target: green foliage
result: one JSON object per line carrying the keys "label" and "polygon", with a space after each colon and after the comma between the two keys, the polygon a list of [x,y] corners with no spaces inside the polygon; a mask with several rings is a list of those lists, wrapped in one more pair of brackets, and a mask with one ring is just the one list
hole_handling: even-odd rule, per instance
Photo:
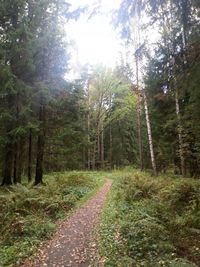
{"label": "green foliage", "polygon": [[64,218],[69,212],[73,208],[91,194],[103,183],[101,178],[94,179],[92,175],[85,173],[74,172],[72,173],[59,173],[52,175],[45,176],[45,186],[40,186],[34,187],[31,185],[26,186],[19,184],[12,186],[5,190],[0,192],[0,200],[1,204],[0,211],[0,266],[18,266],[23,259],[33,254],[52,234],[56,228],[56,220],[60,218]]}
{"label": "green foliage", "polygon": [[[194,1],[167,1],[161,2],[157,1],[154,5],[153,1],[149,1],[149,17],[154,20],[157,20],[160,30],[160,39],[156,46],[155,54],[149,61],[145,79],[151,115],[152,125],[152,133],[154,137],[154,144],[157,161],[158,170],[164,170],[171,165],[175,165],[175,173],[185,172],[189,176],[199,176],[199,165],[198,161],[199,155],[199,127],[196,123],[197,115],[199,118],[199,75],[196,74],[200,69],[199,47],[200,43],[199,24],[199,14],[196,9],[196,5]],[[180,171],[180,142],[178,134],[181,128],[182,139],[181,152],[184,158],[184,165],[185,170]],[[162,18],[161,20],[164,9],[170,18],[163,23]],[[179,107],[179,115],[176,114],[175,97]],[[156,15],[153,14],[156,8]]]}
{"label": "green foliage", "polygon": [[200,246],[200,230],[199,215],[200,209],[198,200],[200,196],[199,187],[199,181],[173,178],[170,178],[166,176],[154,178],[148,176],[148,174],[132,170],[132,173],[124,171],[113,174],[115,182],[107,205],[104,211],[99,229],[99,250],[100,254],[105,260],[105,266],[150,266],[172,266],[199,266],[200,260],[199,254]]}
{"label": "green foliage", "polygon": [[173,184],[167,187],[163,190],[160,193],[160,197],[167,201],[170,206],[173,210],[176,210],[176,212],[182,214],[183,211],[191,210],[195,209],[199,210],[199,205],[200,189],[198,185],[198,182],[189,180],[181,180],[181,182],[179,181],[174,182]]}

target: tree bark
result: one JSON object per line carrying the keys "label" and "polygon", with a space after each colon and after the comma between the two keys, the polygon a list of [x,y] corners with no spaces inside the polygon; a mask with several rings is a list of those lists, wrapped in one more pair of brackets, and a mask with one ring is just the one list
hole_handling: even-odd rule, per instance
{"label": "tree bark", "polygon": [[[112,164],[113,154],[112,156],[113,152],[113,140],[112,131],[111,122],[109,125],[109,135],[110,151],[109,156],[110,166],[112,169]],[[109,108],[111,112],[112,104],[112,95],[110,92],[109,97]]]}
{"label": "tree bark", "polygon": [[101,157],[100,152],[100,125],[98,124],[100,124],[98,121],[97,132],[97,161],[99,162]]}
{"label": "tree bark", "polygon": [[17,141],[14,145],[14,154],[13,169],[13,183],[16,184],[17,182],[17,169],[18,155],[18,146]]}
{"label": "tree bark", "polygon": [[178,129],[177,127],[178,133],[179,148],[179,152],[181,164],[181,173],[184,177],[185,175],[185,161],[184,156],[183,145],[182,128],[181,124],[180,109],[178,97],[178,91],[176,87],[175,89],[175,96],[176,112],[178,124]]}
{"label": "tree bark", "polygon": [[[20,154],[23,152],[20,149],[20,138],[17,134],[16,139],[14,145],[14,155],[13,172],[13,180],[14,184],[22,182],[21,181],[21,177],[19,177],[19,164],[21,164],[20,159]],[[16,128],[18,128],[20,124],[19,118],[20,106],[20,100],[19,91],[16,96],[15,104],[16,108]]]}
{"label": "tree bark", "polygon": [[151,125],[149,115],[149,113],[147,99],[145,91],[143,90],[144,106],[145,111],[146,121],[148,136],[149,146],[151,158],[151,161],[153,172],[155,176],[157,175],[157,171],[154,152],[153,146],[153,142],[151,129]]}
{"label": "tree bark", "polygon": [[[9,121],[8,120],[6,127],[6,142],[4,150],[4,155],[3,172],[3,178],[2,185],[11,185],[12,183],[12,173],[13,155],[13,138],[10,134],[10,133],[13,129],[13,122]],[[7,100],[8,104],[8,108],[11,112],[14,104],[14,99],[13,95],[8,95]]]}
{"label": "tree bark", "polygon": [[109,132],[110,146],[110,157],[109,161],[110,159],[110,165],[112,169],[112,165],[113,153],[113,139],[112,132],[111,123],[109,126]]}
{"label": "tree bark", "polygon": [[3,173],[3,178],[2,185],[11,185],[12,183],[12,164],[13,150],[12,150],[13,148],[11,143],[7,143],[9,144],[6,144],[5,150],[4,154],[5,152],[5,159]]}
{"label": "tree bark", "polygon": [[28,182],[31,182],[32,178],[32,130],[30,127],[29,132],[29,138],[28,153]]}
{"label": "tree bark", "polygon": [[104,129],[103,124],[102,122],[101,135],[101,167],[103,170],[105,166],[104,165]]}
{"label": "tree bark", "polygon": [[21,177],[22,173],[23,161],[24,145],[23,139],[21,138],[18,143],[18,152],[19,150],[18,157],[18,161],[17,176],[17,183],[21,183]]}
{"label": "tree bark", "polygon": [[135,55],[136,67],[136,81],[138,97],[137,100],[137,120],[138,136],[138,141],[139,153],[140,169],[143,170],[143,160],[142,149],[143,151],[142,143],[141,126],[141,101],[139,91],[139,74],[138,61],[138,57],[139,56]]}
{"label": "tree bark", "polygon": [[89,171],[91,168],[91,156],[90,141],[90,93],[89,88],[90,90],[89,85],[90,85],[89,82],[89,78],[87,84],[87,88],[88,94],[87,93],[88,101],[88,107],[87,122],[87,136],[88,146],[87,155],[88,153],[87,158],[88,158],[87,163],[87,167]]}
{"label": "tree bark", "polygon": [[35,181],[35,185],[39,184],[43,184],[43,179],[42,181],[43,175],[43,160],[44,154],[45,136],[45,107],[43,103],[40,107],[39,114],[40,130],[38,135],[37,146],[37,151],[36,168]]}
{"label": "tree bark", "polygon": [[[94,147],[93,147],[93,160],[92,160],[92,169],[95,170],[95,166],[96,166],[96,141],[97,141],[95,137],[95,140],[94,140]],[[96,136],[95,136],[96,137]]]}
{"label": "tree bark", "polygon": [[88,153],[87,158],[88,158],[87,163],[88,170],[90,170],[91,166],[91,157],[90,142],[90,118],[89,109],[88,111],[87,122],[88,126],[87,124],[88,130],[87,136],[88,142],[88,146],[87,155]]}

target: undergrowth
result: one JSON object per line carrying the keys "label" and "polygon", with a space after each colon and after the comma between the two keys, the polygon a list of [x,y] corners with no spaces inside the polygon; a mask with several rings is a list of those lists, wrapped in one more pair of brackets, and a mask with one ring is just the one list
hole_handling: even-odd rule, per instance
{"label": "undergrowth", "polygon": [[142,266],[149,267],[155,266],[178,267],[184,267],[200,266],[200,206],[199,202],[200,196],[200,184],[198,180],[163,177],[151,177],[147,174],[141,172],[133,171],[131,172],[115,172],[113,175],[115,181],[106,207],[103,213],[101,222],[98,229],[99,241],[99,252],[105,267],[127,267],[131,266],[138,267]]}
{"label": "undergrowth", "polygon": [[22,185],[20,184],[6,188],[0,189],[0,266],[19,266],[23,259],[32,255],[45,240],[49,239],[56,228],[56,221],[63,218],[77,205],[78,205],[89,197],[103,183],[102,174],[96,175],[94,180],[92,173],[70,172],[72,173],[67,173],[50,175],[45,177],[45,186],[39,186],[35,187],[31,185]]}

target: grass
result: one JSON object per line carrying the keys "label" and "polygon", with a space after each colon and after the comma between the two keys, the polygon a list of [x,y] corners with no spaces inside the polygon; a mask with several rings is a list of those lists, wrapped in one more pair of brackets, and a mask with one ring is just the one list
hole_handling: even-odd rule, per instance
{"label": "grass", "polygon": [[103,183],[103,173],[79,172],[70,172],[68,173],[61,173],[45,176],[45,180],[46,186],[33,187],[32,185],[18,185],[7,188],[0,189],[0,218],[0,266],[4,266],[8,267],[15,266],[19,266],[25,258],[34,254],[42,244],[48,240],[52,235],[56,228],[56,222],[60,219],[62,219],[69,215],[72,210],[82,204],[93,194],[94,194]]}
{"label": "grass", "polygon": [[200,196],[200,184],[198,180],[177,178],[164,176],[156,177],[151,177],[146,173],[128,169],[130,170],[118,171],[113,172],[111,176],[114,182],[108,201],[103,213],[101,222],[98,228],[98,242],[99,252],[102,259],[107,267],[125,267],[132,266],[137,267],[144,266],[149,267],[153,266],[180,267],[184,267],[200,266],[200,206],[199,202]]}
{"label": "grass", "polygon": [[113,179],[113,186],[107,203],[104,209],[101,222],[98,228],[98,245],[100,256],[106,267],[154,267],[189,267],[200,266],[200,184],[198,180],[177,178],[167,176],[151,177],[146,173],[128,168],[120,171],[105,172],[74,172],[53,174],[45,177],[46,186],[17,185],[12,187],[0,189],[0,266],[20,266],[24,259],[34,254],[42,244],[50,238],[55,230],[57,221],[66,217],[76,208],[84,203],[103,183],[102,177]]}

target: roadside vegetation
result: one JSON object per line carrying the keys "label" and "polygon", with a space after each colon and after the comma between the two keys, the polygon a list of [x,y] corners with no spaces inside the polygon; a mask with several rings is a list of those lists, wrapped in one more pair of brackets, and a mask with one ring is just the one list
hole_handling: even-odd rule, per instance
{"label": "roadside vegetation", "polygon": [[107,267],[112,267],[143,266],[147,267],[156,266],[184,267],[200,266],[200,185],[199,180],[190,179],[168,176],[150,177],[149,174],[137,171],[113,172],[114,184],[110,194],[108,202],[104,210],[98,232],[98,244],[100,257]]}
{"label": "roadside vegetation", "polygon": [[0,266],[19,266],[23,259],[31,255],[38,250],[38,247],[42,245],[46,240],[50,238],[52,234],[56,229],[56,222],[61,219],[67,216],[71,210],[85,201],[90,196],[103,184],[102,173],[67,172],[44,176],[45,186],[38,186],[18,184],[0,190],[0,245]]}

